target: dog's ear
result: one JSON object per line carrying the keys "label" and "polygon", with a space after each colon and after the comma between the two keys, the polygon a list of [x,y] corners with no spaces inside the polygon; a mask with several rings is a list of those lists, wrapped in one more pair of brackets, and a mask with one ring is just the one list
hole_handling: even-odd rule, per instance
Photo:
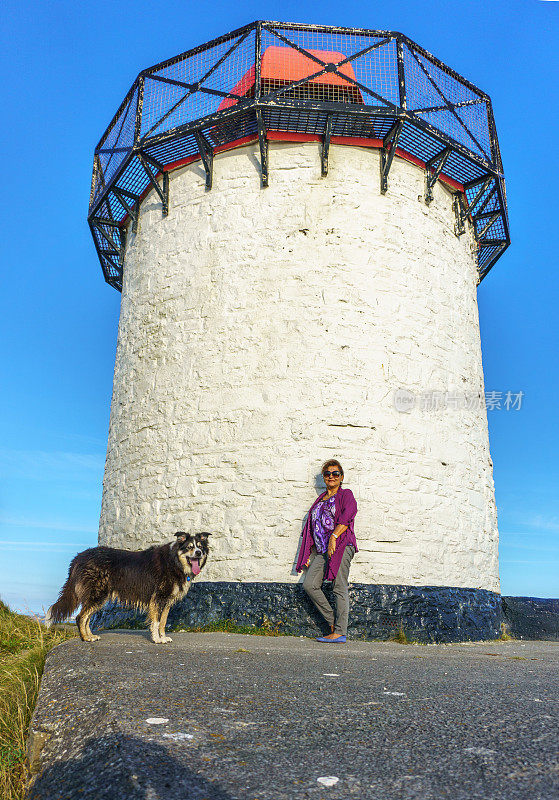
{"label": "dog's ear", "polygon": [[178,542],[183,542],[187,539],[188,535],[187,533],[182,531],[179,531],[174,534],[177,539]]}
{"label": "dog's ear", "polygon": [[210,532],[202,532],[198,534],[198,537],[207,539],[208,537],[212,535]]}

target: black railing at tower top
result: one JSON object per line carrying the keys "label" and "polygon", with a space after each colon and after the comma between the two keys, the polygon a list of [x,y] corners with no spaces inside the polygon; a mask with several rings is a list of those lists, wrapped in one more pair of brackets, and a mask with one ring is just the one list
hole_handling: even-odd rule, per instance
{"label": "black railing at tower top", "polygon": [[268,139],[293,132],[322,142],[322,175],[327,174],[329,142],[343,141],[381,148],[380,192],[387,192],[390,167],[395,155],[410,157],[425,168],[425,202],[430,203],[434,184],[441,176],[455,192],[456,234],[461,236],[469,219],[478,244],[478,269],[480,282],[510,243],[504,177],[490,97],[401,33],[269,22],[255,22],[140,72],[95,150],[93,176],[88,219],[106,281],[120,290],[128,225],[136,226],[141,201],[150,187],[160,195],[164,215],[168,212],[169,170],[200,158],[206,171],[206,188],[212,188],[213,154],[240,142],[259,141],[263,186],[268,184]]}

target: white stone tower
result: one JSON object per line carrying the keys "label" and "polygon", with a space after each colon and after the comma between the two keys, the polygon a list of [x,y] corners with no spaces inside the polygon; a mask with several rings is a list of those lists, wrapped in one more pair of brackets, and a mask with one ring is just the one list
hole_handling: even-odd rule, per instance
{"label": "white stone tower", "polygon": [[[351,580],[363,590],[396,585],[416,595],[425,587],[438,587],[438,604],[464,590],[476,609],[495,608],[499,591],[497,522],[485,403],[476,287],[509,243],[504,180],[489,97],[399,33],[257,22],[140,73],[96,150],[89,220],[106,280],[123,291],[99,538],[101,544],[137,549],[169,539],[175,530],[211,530],[213,549],[203,580],[254,598],[298,581],[294,566],[303,518],[319,487],[322,460],[338,457],[359,504],[356,531],[360,550],[352,565]],[[481,632],[496,627],[495,615]]]}

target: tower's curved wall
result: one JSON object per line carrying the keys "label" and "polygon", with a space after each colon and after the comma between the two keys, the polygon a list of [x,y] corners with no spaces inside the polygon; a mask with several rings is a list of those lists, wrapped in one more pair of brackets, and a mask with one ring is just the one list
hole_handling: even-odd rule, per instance
{"label": "tower's curved wall", "polygon": [[[204,572],[205,580],[290,582],[298,580],[293,569],[303,517],[317,491],[321,461],[334,456],[341,461],[359,506],[355,527],[360,550],[352,563],[352,582],[469,587],[499,591],[497,522],[485,406],[421,408],[419,396],[432,391],[476,395],[484,389],[476,292],[475,242],[471,230],[456,238],[451,193],[438,181],[430,207],[424,204],[424,170],[397,157],[393,162],[386,196],[379,193],[379,150],[332,145],[328,177],[321,178],[318,144],[270,143],[270,186],[262,190],[257,146],[248,146],[215,156],[213,189],[206,192],[201,165],[193,164],[171,173],[169,217],[162,218],[160,201],[153,192],[143,201],[137,235],[128,236],[99,539],[104,544],[138,549],[171,538],[174,530],[209,530],[214,534],[212,556]],[[415,394],[419,403],[407,414],[394,408],[394,392],[401,387]]]}

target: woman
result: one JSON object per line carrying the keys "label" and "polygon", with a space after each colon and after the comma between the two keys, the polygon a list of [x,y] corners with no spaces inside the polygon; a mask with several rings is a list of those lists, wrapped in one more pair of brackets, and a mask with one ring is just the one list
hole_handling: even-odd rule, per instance
{"label": "woman", "polygon": [[[325,462],[321,470],[327,490],[315,500],[309,511],[302,535],[302,541],[296,571],[308,568],[303,584],[304,589],[319,612],[329,624],[331,633],[326,636],[317,638],[318,642],[329,643],[346,642],[349,606],[348,576],[351,559],[358,550],[354,530],[354,519],[357,512],[357,506],[352,490],[342,488],[344,473],[340,463],[332,459]],[[336,603],[336,615],[321,589],[323,580],[334,580],[333,587]]]}

